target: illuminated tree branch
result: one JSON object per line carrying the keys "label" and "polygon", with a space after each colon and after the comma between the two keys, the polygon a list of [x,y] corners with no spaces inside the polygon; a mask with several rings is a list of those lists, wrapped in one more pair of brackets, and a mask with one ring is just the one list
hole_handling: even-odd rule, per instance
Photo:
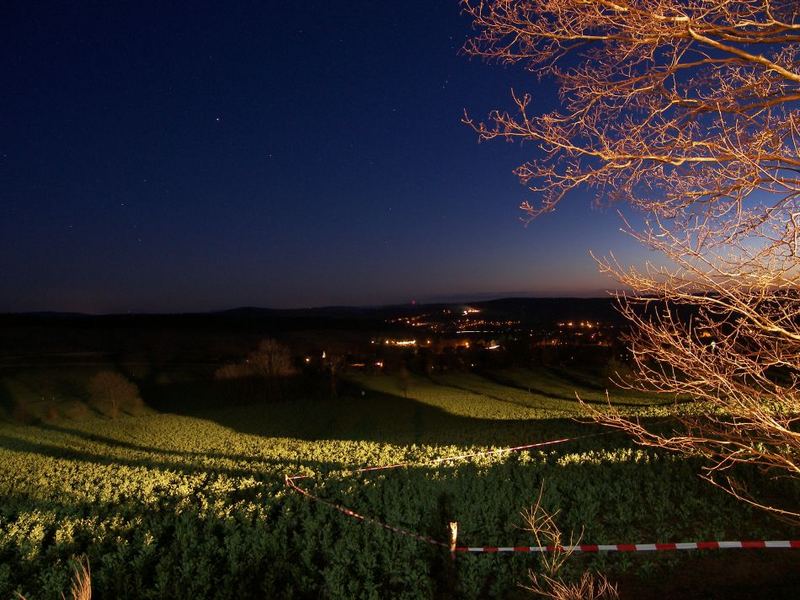
{"label": "illuminated tree branch", "polygon": [[462,0],[462,8],[472,19],[477,34],[464,45],[466,54],[506,64],[518,63],[539,76],[552,76],[559,85],[560,109],[536,113],[531,95],[512,93],[514,111],[492,111],[484,122],[464,117],[482,140],[527,141],[538,145],[540,157],[520,165],[514,172],[537,196],[521,205],[528,220],[550,211],[573,189],[592,188],[598,203],[626,202],[648,216],[641,228],[625,223],[625,230],[661,257],[658,263],[635,267],[620,265],[613,256],[597,259],[601,270],[616,278],[627,292],[618,295],[621,310],[634,326],[628,340],[638,375],[622,384],[694,401],[694,408],[681,414],[682,427],[670,434],[651,430],[613,411],[596,415],[602,422],[630,433],[641,443],[708,458],[704,477],[738,497],[780,515],[800,517],[800,509],[756,500],[732,478],[732,467],[743,462],[792,479],[800,476],[800,165],[800,2],[785,0]]}

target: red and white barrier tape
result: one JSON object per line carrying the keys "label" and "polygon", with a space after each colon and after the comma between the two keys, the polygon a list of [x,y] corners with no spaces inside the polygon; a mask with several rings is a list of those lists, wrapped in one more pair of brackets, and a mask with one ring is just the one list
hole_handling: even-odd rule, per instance
{"label": "red and white barrier tape", "polygon": [[[800,549],[800,540],[745,540],[741,541],[711,541],[668,543],[612,544],[581,544],[566,546],[458,546],[452,548],[453,552],[474,554],[485,553],[522,553],[571,552],[593,553],[606,552],[635,552],[740,549],[764,549],[768,548],[789,549]],[[389,531],[410,537],[423,542],[446,548],[451,548],[450,544],[398,526],[391,525],[373,517],[362,515],[349,508],[313,494],[295,483],[298,480],[313,478],[313,475],[285,475],[285,482],[288,487],[311,500],[323,504],[359,521],[371,523]],[[417,463],[398,463],[389,465],[368,467],[354,470],[354,474],[407,467],[426,466],[474,457],[526,450],[559,444],[604,434],[592,434],[573,438],[566,438],[483,452],[478,452],[436,459],[423,464]]]}
{"label": "red and white barrier tape", "polygon": [[[285,482],[290,488],[313,501],[326,505],[350,517],[363,522],[368,522],[390,531],[416,539],[434,545],[449,548],[449,544],[404,528],[385,523],[373,517],[362,515],[349,508],[317,496],[297,485],[295,481],[314,477],[307,475],[298,475],[290,476],[285,476]],[[575,438],[566,438],[489,451],[464,454],[436,459],[427,462],[424,466],[439,464],[450,461],[460,460],[479,456],[490,455],[506,452],[512,452],[544,447],[602,434],[592,434]],[[353,473],[362,473],[415,466],[421,466],[420,463],[411,463],[407,462],[381,466],[374,466],[354,470]]]}
{"label": "red and white barrier tape", "polygon": [[450,545],[430,537],[422,535],[407,529],[385,523],[375,518],[359,514],[352,510],[344,506],[332,502],[319,497],[298,486],[294,481],[295,477],[285,476],[285,483],[294,490],[308,498],[328,506],[350,517],[363,522],[368,522],[398,534],[402,534],[427,543],[447,548]]}
{"label": "red and white barrier tape", "polygon": [[[366,467],[352,470],[351,473],[356,474],[401,468],[411,467],[430,466],[440,464],[451,461],[462,460],[475,457],[514,452],[538,448],[560,444],[572,441],[616,433],[617,432],[607,432],[581,436],[570,438],[563,438],[513,447],[508,447],[489,451],[469,453],[430,460],[423,463],[415,462],[408,462]],[[287,478],[294,480],[313,478],[313,475],[295,475]]]}
{"label": "red and white barrier tape", "polygon": [[[285,484],[290,488],[313,501],[321,503],[359,521],[368,522],[393,532],[403,535],[434,545],[449,548],[450,544],[422,535],[410,530],[383,522],[376,518],[360,514],[347,507],[322,498],[297,485],[295,481],[314,477],[310,475],[285,475]],[[384,470],[408,467],[426,466],[481,456],[539,448],[604,434],[592,434],[573,438],[565,438],[482,452],[477,452],[435,459],[424,464],[407,462],[381,466],[375,466],[358,469],[351,471],[356,474]]]}
{"label": "red and white barrier tape", "polygon": [[669,543],[623,544],[582,544],[570,546],[528,546],[498,547],[488,546],[468,547],[464,546],[455,548],[455,552],[466,553],[541,553],[558,551],[591,553],[606,552],[638,552],[661,551],[735,549],[758,549],[769,548],[800,549],[800,540],[750,540],[746,541],[712,541]]}

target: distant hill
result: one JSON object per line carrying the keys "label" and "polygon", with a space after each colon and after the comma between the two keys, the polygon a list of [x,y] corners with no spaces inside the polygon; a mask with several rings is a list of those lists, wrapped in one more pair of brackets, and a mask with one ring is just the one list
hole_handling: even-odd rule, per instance
{"label": "distant hill", "polygon": [[164,354],[178,354],[186,356],[231,355],[267,336],[279,337],[297,332],[325,332],[328,337],[342,337],[346,334],[368,333],[395,330],[400,326],[387,323],[390,318],[435,313],[448,309],[458,312],[468,307],[479,308],[486,318],[519,321],[522,327],[542,327],[559,321],[585,319],[610,323],[622,322],[610,298],[506,298],[472,303],[446,303],[365,307],[336,306],[301,309],[280,309],[245,307],[208,313],[91,315],[52,312],[0,314],[0,357],[85,352],[100,352],[110,356],[126,355],[131,353]]}
{"label": "distant hill", "polygon": [[82,327],[174,327],[179,329],[197,327],[236,327],[246,323],[248,327],[258,324],[283,330],[326,327],[345,328],[350,326],[361,328],[366,325],[382,325],[385,320],[393,317],[436,312],[447,308],[458,310],[468,306],[477,308],[488,315],[518,320],[525,324],[543,324],[565,319],[587,319],[607,321],[623,321],[615,309],[611,298],[527,298],[519,297],[470,302],[390,305],[382,306],[337,306],[285,309],[242,307],[213,312],[159,314],[137,313],[94,315],[74,313],[45,312],[0,314],[0,326],[29,325],[57,325],[71,322]]}

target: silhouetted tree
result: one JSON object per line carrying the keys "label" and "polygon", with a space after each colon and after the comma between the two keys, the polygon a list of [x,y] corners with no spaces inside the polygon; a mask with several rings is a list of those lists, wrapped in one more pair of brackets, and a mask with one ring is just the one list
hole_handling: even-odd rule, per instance
{"label": "silhouetted tree", "polygon": [[282,383],[288,378],[298,373],[293,363],[291,353],[288,347],[273,339],[265,339],[260,342],[256,350],[247,355],[244,361],[240,363],[225,365],[219,368],[214,375],[217,379],[241,380],[250,380],[257,388],[261,388],[268,397],[282,395]]}
{"label": "silhouetted tree", "polygon": [[122,375],[114,371],[101,371],[91,378],[88,387],[90,402],[94,407],[113,418],[118,417],[120,412],[124,407],[129,410],[139,408],[142,403],[137,386]]}
{"label": "silhouetted tree", "polygon": [[293,375],[296,373],[289,348],[273,339],[266,339],[261,341],[256,351],[247,356],[246,362],[255,375],[267,378],[285,377]]}

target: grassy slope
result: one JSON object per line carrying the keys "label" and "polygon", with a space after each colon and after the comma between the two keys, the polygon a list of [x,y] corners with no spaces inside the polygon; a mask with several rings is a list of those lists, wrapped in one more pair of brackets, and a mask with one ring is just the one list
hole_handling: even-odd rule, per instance
{"label": "grassy slope", "polygon": [[[696,464],[630,448],[619,436],[596,436],[544,451],[479,458],[454,465],[425,466],[429,459],[469,450],[516,444],[595,431],[568,418],[576,413],[569,382],[554,372],[512,371],[485,377],[466,375],[412,379],[404,391],[393,377],[373,376],[353,379],[354,393],[341,399],[193,410],[188,397],[182,414],[149,414],[136,417],[66,419],[30,426],[0,424],[0,598],[22,590],[30,599],[55,597],[67,584],[69,557],[88,552],[99,597],[309,597],[431,597],[456,584],[463,597],[507,596],[531,564],[531,557],[460,557],[454,568],[440,551],[374,527],[356,523],[326,507],[314,505],[283,488],[283,475],[298,472],[323,475],[305,484],[322,495],[389,522],[443,539],[446,521],[458,520],[464,544],[529,544],[519,512],[544,488],[547,507],[557,510],[564,530],[585,528],[584,540],[595,542],[675,540],[729,536],[792,535],[790,528],[763,520],[696,479]],[[590,564],[641,574],[675,559],[640,555],[576,559],[574,571]],[[352,478],[346,469],[390,462],[412,461],[419,466]],[[600,393],[587,384],[582,394]],[[535,383],[536,393],[522,388]]]}

